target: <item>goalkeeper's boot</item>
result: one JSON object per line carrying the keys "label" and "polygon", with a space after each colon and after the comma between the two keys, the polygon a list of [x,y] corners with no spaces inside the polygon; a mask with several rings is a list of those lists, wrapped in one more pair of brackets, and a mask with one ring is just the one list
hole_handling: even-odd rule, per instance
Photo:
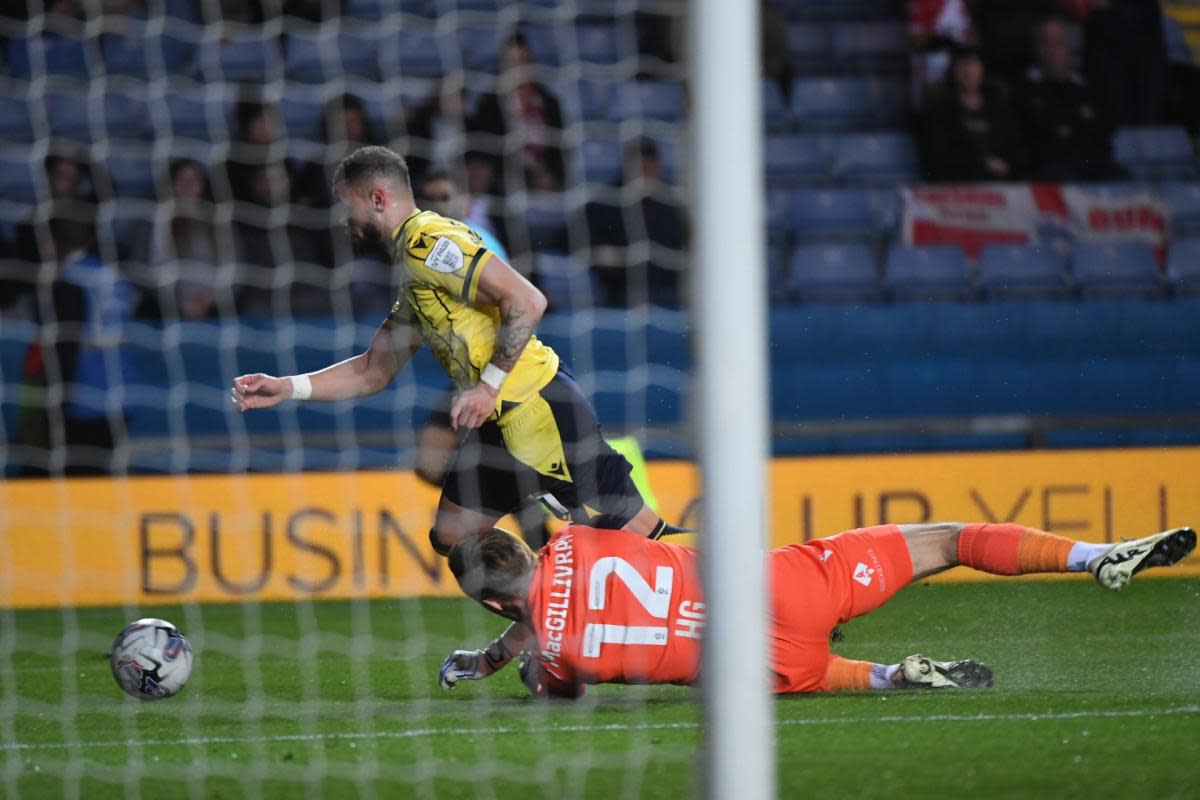
{"label": "goalkeeper's boot", "polygon": [[906,658],[901,662],[899,670],[892,679],[897,688],[910,689],[972,688],[992,687],[994,683],[993,672],[987,665],[972,659],[966,659],[946,662],[933,660],[923,655],[917,654]]}
{"label": "goalkeeper's boot", "polygon": [[1135,575],[1148,567],[1170,566],[1185,558],[1196,547],[1197,535],[1192,529],[1184,527],[1170,530],[1139,539],[1127,541],[1113,545],[1105,554],[1096,558],[1087,566],[1101,586],[1117,592]]}

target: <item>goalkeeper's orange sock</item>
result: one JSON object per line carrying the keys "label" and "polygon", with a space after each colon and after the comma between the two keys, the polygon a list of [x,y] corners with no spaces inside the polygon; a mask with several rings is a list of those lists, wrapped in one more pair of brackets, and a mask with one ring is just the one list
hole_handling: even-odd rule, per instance
{"label": "goalkeeper's orange sock", "polygon": [[1111,545],[1081,542],[1012,523],[965,525],[959,537],[957,551],[959,563],[989,573],[1003,575],[1016,575],[1036,573],[1085,571],[1092,560],[1107,551]]}

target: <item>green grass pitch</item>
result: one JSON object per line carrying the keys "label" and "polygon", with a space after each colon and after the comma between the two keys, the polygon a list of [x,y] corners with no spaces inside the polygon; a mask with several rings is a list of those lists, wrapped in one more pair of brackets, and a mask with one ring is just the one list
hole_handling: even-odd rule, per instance
{"label": "green grass pitch", "polygon": [[[464,600],[380,601],[0,612],[0,796],[38,798],[425,797],[562,798],[697,797],[695,767],[701,756],[702,727],[698,691],[675,687],[599,687],[578,702],[540,702],[526,696],[513,671],[445,693],[435,686],[438,663],[455,646],[482,646],[502,625]],[[780,797],[1028,797],[1135,798],[1200,797],[1200,579],[1142,579],[1116,595],[1079,581],[911,586],[886,608],[846,626],[842,655],[891,662],[918,650],[937,658],[975,656],[994,666],[998,684],[993,690],[793,697],[775,703]],[[184,628],[197,652],[196,670],[181,697],[144,704],[123,697],[108,671],[106,646],[125,623],[139,615],[161,616]]]}

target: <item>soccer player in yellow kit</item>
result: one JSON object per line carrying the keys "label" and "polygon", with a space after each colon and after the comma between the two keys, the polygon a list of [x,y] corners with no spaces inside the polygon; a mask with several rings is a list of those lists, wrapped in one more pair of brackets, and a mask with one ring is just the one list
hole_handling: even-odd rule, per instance
{"label": "soccer player in yellow kit", "polygon": [[531,496],[540,496],[553,509],[574,520],[655,537],[673,529],[645,504],[630,476],[630,464],[603,439],[594,410],[556,354],[533,334],[547,304],[543,295],[507,263],[487,249],[478,235],[465,224],[416,207],[405,159],[385,147],[363,147],[344,159],[334,175],[334,192],[346,209],[348,230],[357,249],[384,249],[402,270],[403,282],[390,314],[376,332],[366,352],[316,372],[279,378],[258,374],[235,378],[231,398],[240,411],[272,407],[285,399],[338,401],[383,391],[421,345],[427,343],[459,391],[450,410],[451,428],[468,430],[445,479],[430,540],[435,550],[444,554],[465,535],[485,531]]}

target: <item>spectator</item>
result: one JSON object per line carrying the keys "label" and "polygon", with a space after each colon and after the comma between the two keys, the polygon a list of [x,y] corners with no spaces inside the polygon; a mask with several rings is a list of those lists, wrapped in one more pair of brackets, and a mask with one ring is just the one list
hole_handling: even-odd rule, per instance
{"label": "spectator", "polygon": [[[433,211],[445,217],[465,222],[468,218],[470,207],[470,201],[467,195],[462,193],[448,173],[442,172],[427,172],[417,184],[416,199],[419,207]],[[466,223],[483,239],[486,248],[507,262],[509,257],[506,249],[497,237],[488,220],[478,220]]]}
{"label": "spectator", "polygon": [[775,82],[779,87],[784,98],[789,98],[793,73],[793,68],[787,20],[784,14],[768,0],[761,2],[761,48],[762,68],[764,77]]}
{"label": "spectator", "polygon": [[143,285],[157,289],[153,295],[148,295],[137,313],[142,316],[196,320],[210,317],[223,309],[232,309],[232,297],[222,294],[230,291],[231,281],[228,272],[232,267],[232,244],[225,235],[226,228],[215,224],[211,194],[203,166],[192,159],[180,159],[172,162],[169,168],[171,192],[149,230],[144,231],[131,250],[134,260],[147,266]]}
{"label": "spectator", "polygon": [[1018,126],[1002,85],[986,83],[983,62],[978,51],[969,47],[961,47],[954,52],[945,83],[930,98],[922,115],[920,141],[925,178],[935,181],[961,181],[1012,180],[1022,178],[1025,166],[1025,152]]}
{"label": "spectator", "polygon": [[280,116],[277,108],[252,96],[244,96],[237,104],[235,110],[236,127],[230,146],[230,157],[226,164],[226,189],[234,200],[253,202],[256,192],[253,183],[262,166],[282,160],[282,149],[277,153],[272,152],[273,148],[278,147],[281,134]]}
{"label": "spectator", "polygon": [[626,147],[621,179],[615,184],[617,201],[594,201],[586,206],[584,212],[589,241],[589,260],[602,292],[601,304],[627,308],[644,303],[666,307],[678,307],[681,302],[681,269],[688,236],[684,212],[663,180],[660,154],[653,140],[641,139]]}
{"label": "spectator", "polygon": [[49,219],[45,251],[55,265],[53,278],[38,295],[34,317],[41,323],[38,336],[30,347],[23,378],[26,388],[65,387],[61,394],[50,391],[33,392],[41,397],[21,408],[20,441],[29,448],[26,474],[101,474],[113,471],[112,455],[124,440],[129,407],[126,395],[120,388],[131,378],[131,362],[122,345],[124,324],[130,319],[137,299],[135,290],[121,275],[116,266],[101,259],[96,250],[93,207],[66,200],[55,207]]}
{"label": "spectator", "polygon": [[479,149],[494,155],[501,191],[511,191],[527,188],[540,191],[557,191],[563,188],[565,172],[561,143],[563,120],[559,102],[547,88],[533,79],[532,51],[523,34],[517,33],[509,37],[502,50],[498,92],[482,97],[468,127]]}
{"label": "spectator", "polygon": [[1123,172],[1113,163],[1111,145],[1112,130],[1090,88],[1083,78],[1071,69],[1072,57],[1067,30],[1061,19],[1049,18],[1037,25],[1034,40],[1035,63],[1029,68],[1019,97],[1024,131],[1031,158],[1031,175],[1034,179],[1054,181],[1113,179],[1123,177]]}
{"label": "spectator", "polygon": [[455,73],[442,77],[434,91],[426,100],[404,115],[401,121],[407,137],[403,149],[414,181],[418,181],[427,171],[452,172],[456,170],[464,157],[467,145],[468,98],[462,74]]}
{"label": "spectator", "polygon": [[912,51],[912,96],[915,108],[921,106],[927,87],[943,82],[950,62],[950,51],[954,46],[969,45],[976,43],[976,35],[970,13],[965,0],[908,0],[908,22]]}
{"label": "spectator", "polygon": [[970,0],[972,16],[978,29],[983,58],[994,78],[1011,86],[1019,85],[1028,66],[1033,61],[1031,32],[1042,19],[1058,13],[1074,15],[1079,14],[1081,0]]}
{"label": "spectator", "polygon": [[383,140],[376,130],[367,113],[365,105],[359,97],[346,93],[328,103],[316,134],[316,140],[325,144],[323,160],[306,162],[299,170],[296,179],[296,201],[303,206],[321,209],[329,208],[334,204],[331,190],[332,172],[342,158],[362,146],[384,144]]}
{"label": "spectator", "polygon": [[1085,72],[1098,97],[1104,100],[1108,117],[1115,126],[1152,125],[1162,121],[1167,97],[1168,66],[1161,9],[1158,0],[1090,0],[1090,11],[1085,22]]}
{"label": "spectator", "polygon": [[291,192],[292,184],[291,176],[285,164],[277,163],[259,167],[251,175],[251,197],[235,214],[234,232],[238,261],[243,264],[267,268],[300,263],[332,266],[333,260],[321,231],[305,225],[295,218]]}

